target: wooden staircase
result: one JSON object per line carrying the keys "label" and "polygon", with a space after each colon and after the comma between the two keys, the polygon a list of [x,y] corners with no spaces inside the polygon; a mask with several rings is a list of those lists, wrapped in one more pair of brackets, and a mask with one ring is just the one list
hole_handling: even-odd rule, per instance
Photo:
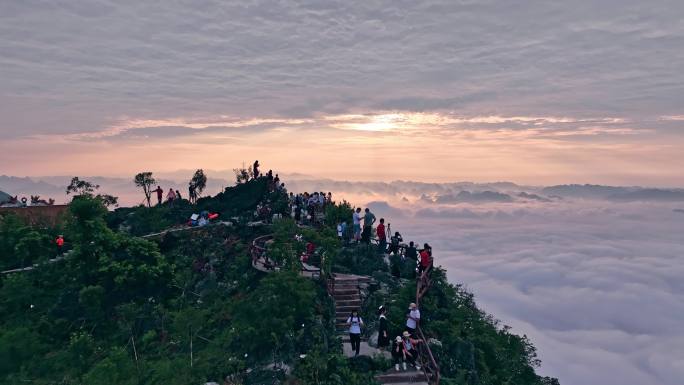
{"label": "wooden staircase", "polygon": [[366,276],[362,276],[345,274],[335,274],[333,278],[332,294],[335,301],[336,315],[336,330],[340,333],[347,332],[347,327],[346,322],[352,310],[361,308],[361,302],[359,285],[370,282],[371,278]]}

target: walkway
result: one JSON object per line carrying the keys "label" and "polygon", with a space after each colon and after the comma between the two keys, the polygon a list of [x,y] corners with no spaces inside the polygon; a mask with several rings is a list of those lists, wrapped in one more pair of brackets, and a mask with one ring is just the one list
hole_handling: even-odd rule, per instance
{"label": "walkway", "polygon": [[[269,273],[276,271],[280,271],[281,267],[274,261],[269,258],[268,257],[266,252],[269,244],[272,243],[273,235],[269,234],[255,238],[250,247],[250,252],[252,259],[252,267],[262,272]],[[313,266],[302,262],[302,267],[300,271],[300,275],[307,278],[316,279],[320,277],[321,271],[320,267]]]}
{"label": "walkway", "polygon": [[[22,272],[30,271],[42,265],[38,263],[27,267],[7,270],[0,272],[0,274],[8,274]],[[48,260],[44,263],[43,264],[48,264],[58,262],[63,260],[73,251],[69,250],[62,255]]]}

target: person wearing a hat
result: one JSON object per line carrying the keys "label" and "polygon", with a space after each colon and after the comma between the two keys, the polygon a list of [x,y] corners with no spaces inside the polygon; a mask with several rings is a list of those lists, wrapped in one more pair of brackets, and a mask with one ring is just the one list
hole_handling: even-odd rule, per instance
{"label": "person wearing a hat", "polygon": [[403,365],[403,369],[406,370],[406,361],[415,366],[416,370],[420,370],[420,365],[416,361],[418,354],[416,348],[418,343],[422,342],[422,340],[412,338],[408,331],[404,331],[403,334],[402,343],[404,359]]}
{"label": "person wearing a hat", "polygon": [[383,306],[380,306],[378,310],[379,316],[378,344],[378,348],[382,349],[389,346],[390,339],[388,329],[388,322],[386,318],[387,309]]}
{"label": "person wearing a hat", "polygon": [[419,322],[421,317],[420,312],[415,302],[409,305],[409,313],[407,314],[406,329],[411,335],[415,335],[415,330]]}
{"label": "person wearing a hat", "polygon": [[[391,352],[392,357],[395,365],[395,370],[398,371],[400,370],[400,364],[402,364],[404,359],[403,349],[402,338],[401,336],[396,336],[392,343]],[[405,362],[404,365],[405,367]]]}
{"label": "person wearing a hat", "polygon": [[358,356],[360,351],[361,333],[361,328],[364,324],[362,318],[358,314],[358,312],[355,308],[351,313],[346,322],[349,327],[349,332],[352,351],[355,351],[355,356]]}

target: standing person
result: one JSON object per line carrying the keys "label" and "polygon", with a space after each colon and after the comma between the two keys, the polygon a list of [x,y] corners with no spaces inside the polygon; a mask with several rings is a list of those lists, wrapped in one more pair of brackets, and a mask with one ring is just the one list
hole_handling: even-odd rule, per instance
{"label": "standing person", "polygon": [[340,221],[337,226],[338,239],[344,244],[346,243],[347,226],[347,222],[345,221]]}
{"label": "standing person", "polygon": [[364,217],[364,226],[362,235],[362,239],[366,244],[370,244],[370,239],[371,235],[372,227],[376,220],[375,215],[366,207]]}
{"label": "standing person", "polygon": [[63,254],[64,243],[64,239],[63,235],[59,234],[55,241],[55,243],[57,248],[57,252],[58,256],[62,256]]}
{"label": "standing person", "polygon": [[158,185],[157,189],[153,190],[153,192],[156,192],[158,201],[158,205],[161,205],[162,203],[163,193],[163,189],[159,186]]}
{"label": "standing person", "polygon": [[389,253],[393,254],[398,255],[400,254],[399,247],[400,243],[404,240],[399,232],[395,232],[395,233],[391,238],[390,244]]}
{"label": "standing person", "polygon": [[391,349],[391,353],[395,367],[395,371],[400,371],[400,363],[402,363],[404,358],[402,338],[401,336],[397,336],[393,341]]}
{"label": "standing person", "polygon": [[189,195],[189,200],[191,204],[194,204],[196,198],[195,187],[193,183],[189,183],[188,189]]}
{"label": "standing person", "polygon": [[411,241],[406,249],[405,253],[405,257],[409,259],[412,259],[414,262],[417,261],[418,255],[418,253],[413,241]]}
{"label": "standing person", "polygon": [[386,318],[387,309],[383,306],[380,306],[378,312],[379,310],[379,319],[378,342],[377,344],[379,349],[381,349],[389,346],[390,339],[388,329],[388,322]]}
{"label": "standing person", "polygon": [[294,209],[294,218],[297,223],[299,223],[301,222],[301,218],[302,210],[301,205],[296,205]]}
{"label": "standing person", "polygon": [[357,208],[353,214],[353,229],[354,235],[353,235],[355,242],[359,243],[361,236],[361,224],[360,226],[361,217],[360,212],[361,214],[361,207]]}
{"label": "standing person", "polygon": [[432,254],[430,245],[427,243],[424,244],[424,248],[420,253],[419,275],[420,274],[421,274],[426,270],[428,269],[431,263],[431,258]]}
{"label": "standing person", "polygon": [[168,201],[172,204],[174,203],[172,202],[176,199],[176,195],[174,190],[172,189],[174,188],[170,188],[167,194],[167,201]]}
{"label": "standing person", "polygon": [[180,201],[181,199],[182,201],[182,197],[180,192],[177,188],[175,191],[176,195],[176,199]]}
{"label": "standing person", "polygon": [[422,342],[422,340],[412,338],[411,333],[410,335],[406,330],[403,334],[402,345],[403,343],[403,350],[404,356],[403,369],[406,370],[406,362],[408,362],[415,366],[416,370],[420,370],[420,365],[416,361],[418,354],[416,347],[418,343]]}
{"label": "standing person", "polygon": [[386,238],[386,234],[384,222],[385,222],[384,218],[381,218],[379,224],[376,229],[376,234],[378,238],[378,251],[380,254],[384,254],[386,250],[386,244],[387,246]]}
{"label": "standing person", "polygon": [[349,240],[349,237],[348,230],[349,232],[347,220],[341,222],[342,229],[342,241],[344,245],[348,244]]}
{"label": "standing person", "polygon": [[406,329],[411,335],[415,335],[415,331],[419,322],[420,322],[421,315],[416,303],[411,303],[409,306],[409,312],[407,315],[406,325]]}
{"label": "standing person", "polygon": [[350,340],[352,351],[355,351],[355,356],[358,356],[360,351],[361,328],[364,324],[362,318],[358,314],[358,310],[354,309],[347,320],[347,325],[349,326],[349,330]]}
{"label": "standing person", "polygon": [[256,179],[259,177],[259,167],[260,165],[258,160],[255,160],[254,164],[253,165],[253,178]]}

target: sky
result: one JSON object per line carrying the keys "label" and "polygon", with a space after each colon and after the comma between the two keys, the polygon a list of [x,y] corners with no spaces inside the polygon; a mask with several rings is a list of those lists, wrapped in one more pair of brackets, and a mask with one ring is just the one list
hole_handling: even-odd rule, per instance
{"label": "sky", "polygon": [[4,175],[83,175],[130,176],[142,170],[161,172],[195,168],[228,169],[259,159],[264,166],[325,177],[359,180],[485,181],[506,180],[527,184],[580,183],[667,186],[684,186],[684,71],[684,3],[678,0],[476,1],[178,1],[166,2],[116,1],[0,1],[0,158]]}

